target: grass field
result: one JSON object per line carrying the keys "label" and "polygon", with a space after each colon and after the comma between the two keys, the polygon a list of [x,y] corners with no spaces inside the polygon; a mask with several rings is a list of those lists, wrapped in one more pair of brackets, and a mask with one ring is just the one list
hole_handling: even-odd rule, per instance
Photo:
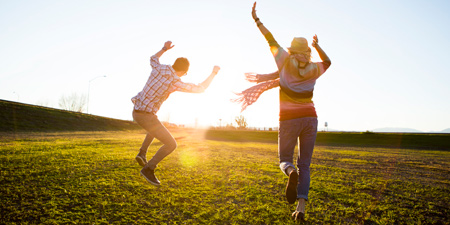
{"label": "grass field", "polygon": [[[160,164],[156,173],[162,183],[162,187],[154,187],[139,175],[140,167],[133,159],[145,135],[140,131],[30,133],[2,134],[0,140],[1,224],[59,224],[63,223],[110,224],[295,224],[289,216],[296,206],[287,204],[284,195],[284,187],[287,179],[278,168],[277,144],[258,137],[243,141],[240,134],[238,140],[225,131],[217,131],[213,134],[200,130],[185,130],[173,130],[178,143],[178,149]],[[449,224],[450,180],[450,151],[395,148],[383,148],[371,146],[334,146],[318,145],[315,149],[311,168],[312,180],[305,224]],[[155,140],[148,153],[153,154],[161,145]],[[220,136],[228,137],[218,141]]]}

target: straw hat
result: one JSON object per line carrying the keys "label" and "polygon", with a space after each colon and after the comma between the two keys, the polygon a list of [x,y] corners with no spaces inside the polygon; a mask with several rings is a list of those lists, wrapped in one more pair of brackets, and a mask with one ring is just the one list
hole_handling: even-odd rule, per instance
{"label": "straw hat", "polygon": [[308,47],[308,42],[306,38],[300,37],[296,37],[292,40],[291,45],[288,49],[291,53],[297,53],[310,52],[311,50],[309,46]]}

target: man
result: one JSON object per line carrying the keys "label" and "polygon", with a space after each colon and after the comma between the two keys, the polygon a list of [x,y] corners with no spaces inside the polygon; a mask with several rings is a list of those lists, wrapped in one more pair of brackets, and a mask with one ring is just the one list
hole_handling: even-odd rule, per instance
{"label": "man", "polygon": [[[147,181],[156,186],[160,186],[160,182],[155,176],[154,171],[158,163],[176,149],[177,143],[165,126],[158,120],[156,114],[164,101],[168,98],[170,94],[176,91],[195,93],[201,93],[208,87],[213,79],[221,68],[215,65],[212,72],[200,85],[182,82],[180,78],[186,74],[189,68],[189,61],[185,58],[178,58],[172,66],[160,64],[159,59],[166,51],[172,49],[174,46],[171,41],[167,41],[162,49],[150,58],[150,64],[152,68],[151,74],[142,91],[131,99],[134,104],[133,117],[138,124],[148,132],[141,146],[140,151],[136,157],[137,162],[143,167],[140,173],[145,177]],[[146,157],[147,149],[155,138],[164,144],[147,163]]]}

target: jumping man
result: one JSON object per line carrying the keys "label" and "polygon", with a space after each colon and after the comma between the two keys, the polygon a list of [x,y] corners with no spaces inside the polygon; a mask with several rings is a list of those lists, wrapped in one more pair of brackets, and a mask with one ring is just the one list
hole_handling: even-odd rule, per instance
{"label": "jumping man", "polygon": [[[134,103],[133,118],[139,125],[147,131],[147,133],[136,159],[139,164],[143,167],[140,173],[145,177],[147,181],[156,186],[160,186],[160,182],[156,177],[154,173],[158,163],[176,149],[177,145],[176,141],[168,130],[159,120],[156,115],[163,102],[168,98],[170,94],[176,91],[195,93],[203,93],[221,68],[215,65],[212,72],[201,84],[197,85],[189,83],[185,83],[179,78],[187,74],[189,67],[189,61],[185,58],[180,57],[175,61],[173,65],[166,65],[160,64],[159,59],[163,53],[174,47],[171,41],[167,41],[162,49],[150,58],[150,64],[152,68],[151,74],[142,91],[132,98],[132,102]],[[147,150],[149,146],[155,138],[164,144],[147,163],[146,158]]]}

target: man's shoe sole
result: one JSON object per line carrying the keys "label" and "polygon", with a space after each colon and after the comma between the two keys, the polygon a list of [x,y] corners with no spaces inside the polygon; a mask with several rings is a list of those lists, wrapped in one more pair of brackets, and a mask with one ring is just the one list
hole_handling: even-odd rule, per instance
{"label": "man's shoe sole", "polygon": [[156,183],[148,179],[142,172],[141,170],[140,174],[150,183],[155,186],[160,186],[160,184],[158,183]]}
{"label": "man's shoe sole", "polygon": [[288,203],[292,204],[295,203],[295,202],[297,198],[297,188],[298,178],[298,174],[295,170],[290,173],[288,181],[286,188],[286,196]]}
{"label": "man's shoe sole", "polygon": [[145,160],[141,157],[140,156],[136,156],[136,158],[135,158],[137,162],[138,162],[140,166],[144,167],[146,164]]}

